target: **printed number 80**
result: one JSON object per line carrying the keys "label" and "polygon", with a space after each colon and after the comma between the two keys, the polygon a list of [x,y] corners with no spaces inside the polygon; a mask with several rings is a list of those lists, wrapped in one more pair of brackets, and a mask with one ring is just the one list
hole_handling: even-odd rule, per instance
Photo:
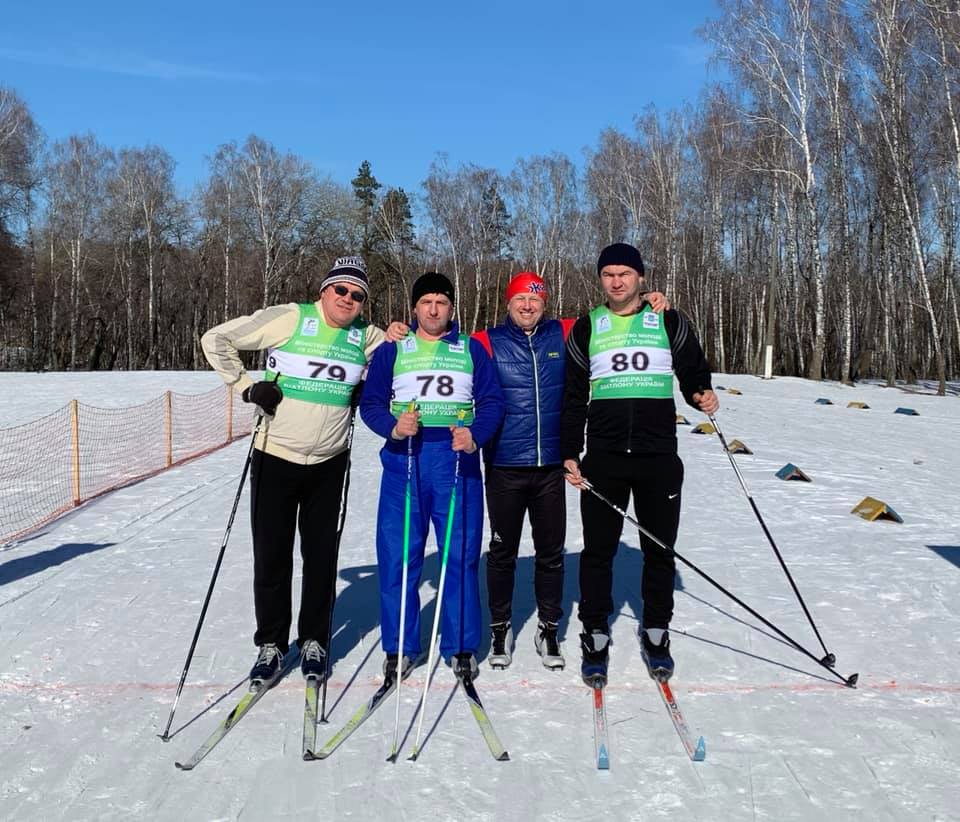
{"label": "printed number 80", "polygon": [[638,351],[633,353],[629,361],[626,353],[622,352],[615,353],[612,357],[611,362],[611,367],[613,371],[618,372],[626,371],[629,367],[636,371],[645,371],[649,364],[649,357],[644,351]]}

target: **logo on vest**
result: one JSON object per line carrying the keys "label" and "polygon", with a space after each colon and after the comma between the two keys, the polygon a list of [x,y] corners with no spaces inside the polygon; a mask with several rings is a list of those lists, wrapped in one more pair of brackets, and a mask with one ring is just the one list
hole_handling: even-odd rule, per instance
{"label": "logo on vest", "polygon": [[643,324],[644,328],[653,329],[658,329],[660,326],[660,318],[658,314],[654,313],[646,313],[643,317]]}
{"label": "logo on vest", "polygon": [[416,336],[410,335],[403,339],[400,344],[404,353],[414,353],[417,349]]}
{"label": "logo on vest", "polygon": [[611,322],[608,315],[602,315],[597,319],[596,328],[597,333],[603,333],[611,330]]}
{"label": "logo on vest", "polygon": [[353,327],[349,330],[347,337],[348,343],[357,346],[361,345],[362,339],[362,333],[360,329]]}
{"label": "logo on vest", "polygon": [[465,349],[465,342],[461,340],[454,343],[449,344],[449,352],[454,353],[463,353]]}
{"label": "logo on vest", "polygon": [[555,359],[560,357],[560,352],[556,351],[551,351],[546,355],[551,359]]}
{"label": "logo on vest", "polygon": [[301,336],[317,336],[319,329],[319,319],[315,317],[306,317],[303,321],[301,331]]}

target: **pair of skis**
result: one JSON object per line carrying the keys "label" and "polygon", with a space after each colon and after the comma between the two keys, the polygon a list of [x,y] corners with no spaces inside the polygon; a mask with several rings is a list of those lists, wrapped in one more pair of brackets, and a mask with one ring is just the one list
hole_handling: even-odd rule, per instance
{"label": "pair of skis", "polygon": [[[302,740],[302,758],[308,761],[326,759],[374,713],[396,688],[397,679],[395,674],[388,677],[369,700],[358,708],[347,721],[320,749],[316,749],[316,737],[320,681],[312,676],[306,680]],[[191,770],[213,750],[266,693],[286,675],[298,660],[298,653],[292,649],[286,656],[277,674],[257,689],[251,687],[189,759],[175,763],[179,770]],[[509,760],[509,755],[500,741],[470,677],[465,677],[460,681],[474,717],[493,757],[499,761]]]}
{"label": "pair of skis", "polygon": [[[359,707],[343,726],[319,750],[311,751],[309,757],[306,745],[304,749],[304,759],[324,759],[328,757],[375,712],[378,707],[393,693],[397,684],[396,675],[386,679],[369,701]],[[462,686],[471,710],[492,756],[498,761],[509,761],[509,755],[499,738],[481,701],[471,677],[466,676],[458,680],[458,687]],[[408,759],[415,762],[421,751],[419,747]]]}
{"label": "pair of skis", "polygon": [[[598,677],[591,682],[593,706],[592,710],[594,729],[595,756],[597,770],[610,770],[610,748],[604,696],[604,681]],[[692,761],[703,761],[706,755],[704,738],[700,736],[696,742],[681,712],[668,681],[664,680],[655,680],[661,697],[687,754]]]}

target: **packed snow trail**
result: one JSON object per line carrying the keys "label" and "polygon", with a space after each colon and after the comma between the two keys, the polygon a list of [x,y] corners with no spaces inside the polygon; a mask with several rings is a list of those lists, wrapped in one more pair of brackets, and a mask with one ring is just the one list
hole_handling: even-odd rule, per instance
{"label": "packed snow trail", "polygon": [[[195,749],[235,703],[253,659],[252,552],[244,497],[168,744],[156,738],[163,728],[240,475],[245,442],[96,500],[18,544],[0,550],[0,747],[2,819],[259,819],[368,818],[499,819],[821,819],[827,814],[875,820],[955,819],[956,752],[960,746],[960,500],[954,490],[959,400],[873,387],[721,375],[715,382],[744,391],[739,397],[721,393],[720,421],[728,439],[741,438],[755,453],[736,460],[841,670],[860,671],[858,690],[844,688],[688,571],[680,574],[671,640],[678,671],[671,684],[689,726],[709,741],[708,760],[692,764],[643,665],[635,641],[642,562],[636,534],[625,529],[616,564],[610,666],[605,698],[612,763],[609,773],[596,770],[590,693],[580,680],[575,608],[581,539],[577,493],[568,489],[568,550],[561,634],[569,664],[564,672],[547,672],[534,649],[533,556],[528,531],[521,546],[513,621],[517,648],[508,670],[491,672],[481,647],[478,689],[512,760],[494,763],[449,672],[439,671],[428,736],[418,763],[383,763],[393,723],[392,711],[376,711],[330,759],[301,761],[304,686],[296,670],[279,684],[190,775],[172,765]],[[692,435],[682,426],[677,433],[686,471],[678,549],[801,642],[814,639],[716,437]],[[328,703],[331,735],[382,684],[374,540],[379,473],[376,438],[358,425],[348,517],[343,538]],[[63,397],[51,397],[57,375],[0,374],[0,416],[27,420],[39,395],[61,407],[85,380],[91,393],[129,391],[129,405],[179,385],[177,374],[67,375]],[[904,517],[903,525],[864,521],[848,513],[867,494],[886,501]],[[425,672],[421,666],[405,684],[402,717],[408,738]],[[422,591],[424,625],[429,625],[439,563],[431,542]],[[812,477],[811,484],[778,481],[772,474],[790,461]],[[892,414],[902,404],[918,409],[918,418]],[[868,402],[870,410],[846,409],[849,399]],[[834,406],[813,405],[820,395],[833,398]],[[694,425],[704,417],[681,407]]]}

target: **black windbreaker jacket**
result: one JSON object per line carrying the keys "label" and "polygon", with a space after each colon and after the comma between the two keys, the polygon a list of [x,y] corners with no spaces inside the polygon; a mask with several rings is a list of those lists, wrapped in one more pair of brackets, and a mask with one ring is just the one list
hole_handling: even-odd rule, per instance
{"label": "black windbreaker jacket", "polygon": [[[578,459],[583,449],[585,423],[588,450],[632,454],[676,454],[676,407],[673,399],[611,399],[590,401],[589,345],[591,332],[590,317],[585,315],[577,319],[568,337],[564,405],[561,427],[561,459]],[[671,309],[664,312],[664,324],[671,348],[674,372],[685,400],[695,408],[692,395],[700,390],[712,388],[710,369],[698,340],[689,323],[678,311]]]}

